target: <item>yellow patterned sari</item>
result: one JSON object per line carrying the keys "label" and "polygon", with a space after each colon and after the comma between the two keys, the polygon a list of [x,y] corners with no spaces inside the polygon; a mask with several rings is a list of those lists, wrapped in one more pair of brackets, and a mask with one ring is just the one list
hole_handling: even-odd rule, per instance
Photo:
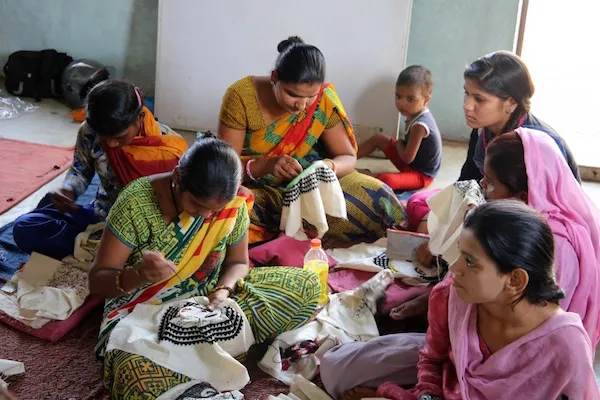
{"label": "yellow patterned sari", "polygon": [[[305,169],[317,160],[332,157],[319,139],[326,130],[342,123],[353,146],[356,150],[356,142],[352,126],[344,108],[332,84],[323,84],[319,96],[312,106],[303,113],[297,114],[290,113],[267,125],[264,120],[257,100],[253,77],[249,76],[234,83],[227,91],[223,99],[220,115],[221,122],[232,129],[245,131],[245,138],[241,156],[242,160],[264,157],[273,157],[285,154],[295,158]],[[404,207],[390,188],[379,180],[355,171],[341,178],[340,183],[345,195],[348,220],[328,218],[329,230],[324,239],[345,242],[372,241],[384,236],[387,228],[405,226],[406,216]],[[253,184],[248,185],[255,195],[255,202],[250,214],[251,222],[249,242],[254,243],[270,239],[278,234],[282,206],[284,182],[279,182],[271,175],[266,175]]]}

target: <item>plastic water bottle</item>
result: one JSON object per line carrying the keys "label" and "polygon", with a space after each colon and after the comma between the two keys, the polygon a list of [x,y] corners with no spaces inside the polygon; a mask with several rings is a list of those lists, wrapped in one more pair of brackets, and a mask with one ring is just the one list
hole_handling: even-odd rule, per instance
{"label": "plastic water bottle", "polygon": [[312,271],[318,275],[321,289],[321,294],[318,301],[319,305],[323,305],[327,303],[328,299],[328,275],[329,269],[328,258],[325,252],[322,248],[320,239],[311,239],[311,247],[305,255],[303,268]]}

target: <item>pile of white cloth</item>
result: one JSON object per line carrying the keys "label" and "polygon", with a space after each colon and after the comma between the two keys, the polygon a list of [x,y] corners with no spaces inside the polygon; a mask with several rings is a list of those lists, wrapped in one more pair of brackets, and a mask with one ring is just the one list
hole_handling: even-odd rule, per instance
{"label": "pile of white cloth", "polygon": [[105,222],[88,226],[87,230],[78,235],[76,239],[73,256],[69,256],[60,261],[34,252],[27,261],[0,290],[0,311],[34,329],[38,329],[53,320],[66,320],[83,304],[89,293],[88,271],[95,256],[99,240],[90,239],[90,236],[98,233],[104,229]]}

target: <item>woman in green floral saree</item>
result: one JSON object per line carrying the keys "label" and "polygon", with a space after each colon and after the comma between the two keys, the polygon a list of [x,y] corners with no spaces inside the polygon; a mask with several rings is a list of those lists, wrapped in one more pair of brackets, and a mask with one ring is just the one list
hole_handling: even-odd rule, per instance
{"label": "woman in green floral saree", "polygon": [[91,293],[107,298],[96,352],[105,358],[105,384],[114,399],[154,399],[176,386],[189,380],[186,376],[138,354],[133,354],[118,350],[105,350],[113,328],[140,304],[158,305],[199,296],[208,296],[208,309],[215,309],[228,298],[234,300],[245,315],[257,343],[304,324],[314,313],[320,291],[317,276],[311,272],[295,268],[264,267],[248,270],[248,208],[252,206],[253,195],[241,185],[241,164],[235,151],[227,144],[213,138],[200,139],[185,153],[176,169],[171,173],[156,175],[134,181],[120,194],[107,219],[107,225],[90,276]]}

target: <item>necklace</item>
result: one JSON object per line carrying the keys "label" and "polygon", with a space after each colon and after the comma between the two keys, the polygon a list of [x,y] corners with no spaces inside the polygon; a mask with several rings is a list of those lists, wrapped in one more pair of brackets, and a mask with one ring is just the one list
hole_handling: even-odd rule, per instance
{"label": "necklace", "polygon": [[178,216],[181,214],[176,198],[174,189],[175,185],[172,177],[170,177],[170,190],[172,198],[173,204],[174,204],[176,209],[177,215]]}

